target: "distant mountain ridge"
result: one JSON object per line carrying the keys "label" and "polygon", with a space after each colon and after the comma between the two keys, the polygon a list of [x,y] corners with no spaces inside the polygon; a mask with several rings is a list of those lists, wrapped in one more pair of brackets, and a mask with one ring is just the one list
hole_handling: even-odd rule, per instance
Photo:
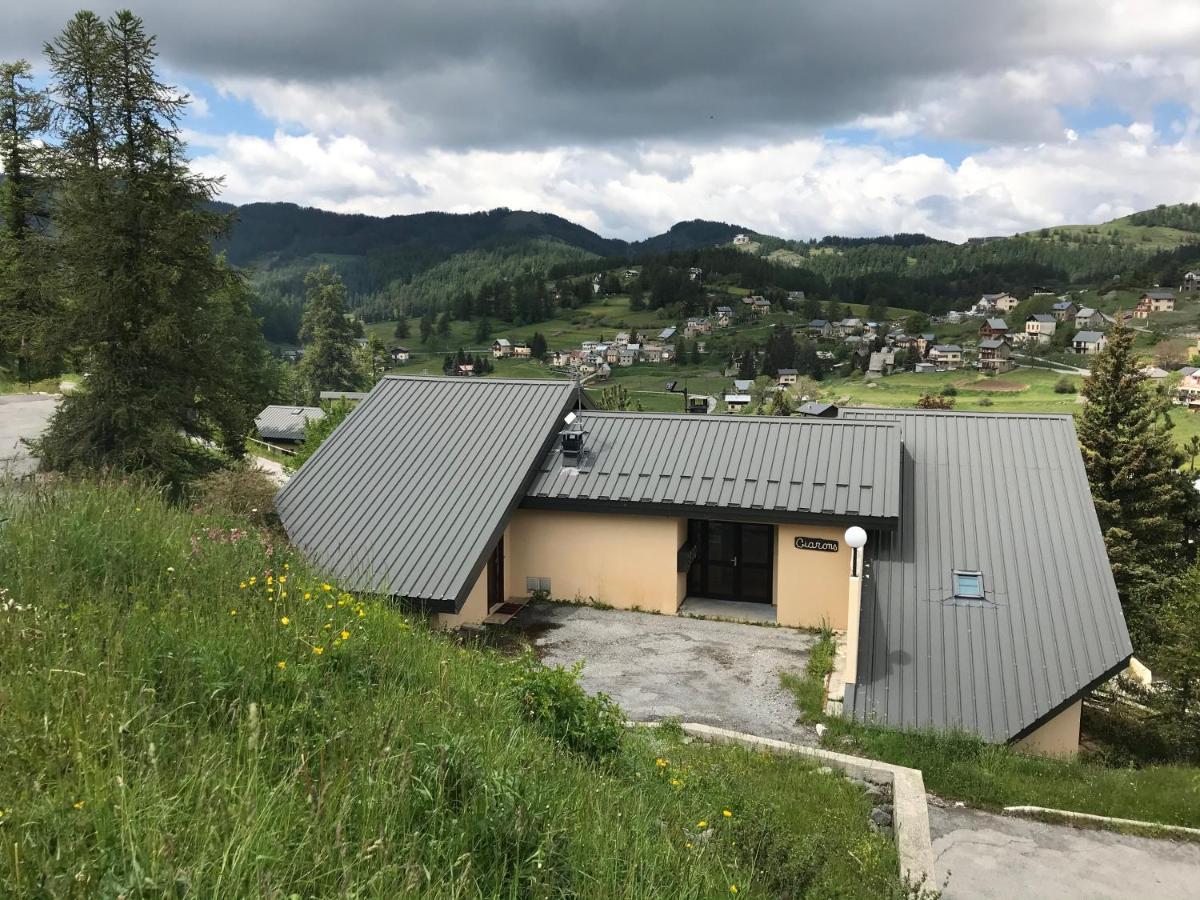
{"label": "distant mountain ridge", "polygon": [[687,250],[729,242],[737,233],[750,231],[744,227],[699,219],[678,223],[664,233],[636,243],[605,237],[555,214],[502,208],[467,214],[432,212],[382,217],[334,212],[288,203],[252,203],[237,207],[227,204],[215,204],[219,210],[235,213],[236,222],[229,236],[219,245],[234,265],[247,266],[266,261],[276,263],[316,255],[365,256],[389,250],[404,252],[421,248],[436,253],[450,254],[529,239],[553,239],[599,257]]}

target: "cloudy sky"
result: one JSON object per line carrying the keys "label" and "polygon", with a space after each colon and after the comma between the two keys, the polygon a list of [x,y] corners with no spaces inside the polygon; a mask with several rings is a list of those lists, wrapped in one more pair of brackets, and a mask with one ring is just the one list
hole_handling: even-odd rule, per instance
{"label": "cloudy sky", "polygon": [[[468,211],[504,206],[557,212],[608,236],[639,239],[687,218],[718,219],[789,237],[922,231],[954,241],[1059,223],[1099,221],[1163,202],[1200,201],[1200,3],[1195,0],[842,0],[720,0],[206,0],[143,0],[133,8],[159,37],[163,72],[195,98],[185,124],[196,168],[224,178],[224,200],[284,200],[336,210],[384,214],[431,210]],[[25,56],[43,68],[39,49],[79,5],[41,0],[12,5],[0,34],[0,60]]]}

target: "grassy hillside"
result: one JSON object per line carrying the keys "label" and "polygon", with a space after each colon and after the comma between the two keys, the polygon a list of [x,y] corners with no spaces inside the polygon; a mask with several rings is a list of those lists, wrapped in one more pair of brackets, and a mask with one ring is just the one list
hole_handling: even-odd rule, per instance
{"label": "grassy hillside", "polygon": [[212,507],[170,507],[156,492],[126,484],[62,483],[0,495],[0,772],[0,879],[5,897],[90,896],[642,898],[901,896],[894,847],[868,829],[869,802],[854,785],[803,762],[684,742],[674,731],[628,732],[607,702],[585,698],[569,674],[460,642],[377,600],[345,594],[293,555],[279,537]]}

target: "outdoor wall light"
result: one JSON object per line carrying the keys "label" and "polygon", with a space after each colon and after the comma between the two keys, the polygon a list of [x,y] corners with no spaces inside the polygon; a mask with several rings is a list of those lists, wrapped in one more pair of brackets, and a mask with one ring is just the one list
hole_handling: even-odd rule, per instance
{"label": "outdoor wall light", "polygon": [[867,534],[865,530],[858,526],[852,526],[846,530],[844,537],[847,545],[851,547],[853,552],[852,561],[852,577],[858,577],[859,573],[859,552],[865,545],[867,541]]}

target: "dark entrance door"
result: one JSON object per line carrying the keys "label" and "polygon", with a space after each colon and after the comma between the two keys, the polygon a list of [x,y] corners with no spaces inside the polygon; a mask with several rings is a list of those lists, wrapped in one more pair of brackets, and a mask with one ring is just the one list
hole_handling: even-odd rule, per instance
{"label": "dark entrance door", "polygon": [[502,536],[487,564],[487,577],[488,605],[489,611],[499,604],[505,603],[504,588],[504,541]]}
{"label": "dark entrance door", "polygon": [[767,603],[772,602],[774,526],[768,525],[698,520],[689,522],[690,538],[697,550],[695,562],[689,571],[688,590],[691,595],[718,599]]}

